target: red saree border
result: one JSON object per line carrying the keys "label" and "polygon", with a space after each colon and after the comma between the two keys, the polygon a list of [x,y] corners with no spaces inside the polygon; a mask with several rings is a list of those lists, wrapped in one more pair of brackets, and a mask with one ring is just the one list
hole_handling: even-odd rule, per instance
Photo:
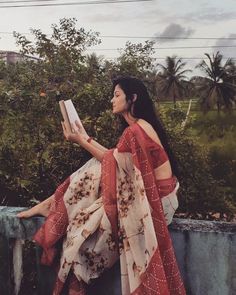
{"label": "red saree border", "polygon": [[34,241],[40,245],[43,249],[43,251],[41,259],[41,263],[45,265],[52,265],[55,257],[58,252],[56,247],[56,243],[65,235],[68,224],[68,217],[66,208],[64,202],[63,197],[70,183],[70,176],[56,189],[54,196],[53,204],[51,206],[49,215],[46,219],[44,223],[36,233],[33,238]]}
{"label": "red saree border", "polygon": [[117,246],[118,246],[118,212],[117,208],[116,187],[116,170],[117,164],[113,154],[114,149],[107,151],[104,156],[102,162],[102,176],[101,180],[102,196],[103,204],[105,212],[110,222],[112,229],[112,234]]}
{"label": "red saree border", "polygon": [[176,288],[170,290],[165,275],[163,277],[163,267],[161,267],[161,262],[159,258],[160,256],[159,249],[157,249],[153,255],[146,271],[140,276],[141,282],[141,284],[129,295],[172,295],[178,295],[185,294],[185,291],[183,282]]}
{"label": "red saree border", "polygon": [[[141,172],[147,197],[151,207],[153,209],[152,214],[153,222],[156,234],[158,245],[158,251],[155,252],[155,255],[147,267],[148,271],[146,273],[145,279],[141,285],[136,294],[144,295],[145,294],[155,295],[159,294],[168,295],[184,295],[186,294],[176,260],[172,243],[165,219],[160,195],[158,189],[153,168],[152,166],[150,154],[145,144],[145,138],[142,130],[134,124],[126,128],[118,145],[118,151],[123,152],[130,152],[132,155],[134,164]],[[147,287],[152,283],[156,285],[156,291],[146,292]],[[160,281],[158,278],[159,274],[163,269],[165,274]],[[162,287],[157,291],[158,284],[164,288],[164,293],[160,290]],[[169,287],[166,291],[165,285]],[[159,272],[154,269],[158,268]]]}

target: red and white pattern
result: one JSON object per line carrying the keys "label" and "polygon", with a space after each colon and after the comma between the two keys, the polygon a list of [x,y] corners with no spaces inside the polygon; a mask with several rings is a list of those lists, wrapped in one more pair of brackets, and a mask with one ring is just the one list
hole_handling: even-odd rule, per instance
{"label": "red and white pattern", "polygon": [[55,202],[50,214],[45,223],[35,236],[35,240],[44,248],[43,263],[51,264],[56,254],[56,243],[63,240],[63,247],[60,256],[60,262],[57,279],[53,295],[61,294],[65,281],[69,280],[69,295],[81,295],[86,293],[85,283],[89,283],[91,279],[99,277],[104,270],[111,267],[120,257],[121,269],[122,295],[155,295],[185,295],[185,290],[179,272],[167,226],[171,222],[174,212],[178,205],[176,194],[178,187],[162,199],[159,194],[149,154],[145,147],[145,140],[140,129],[132,125],[125,130],[118,144],[116,149],[108,151],[105,155],[102,164],[93,158],[77,171],[59,187],[55,193]]}

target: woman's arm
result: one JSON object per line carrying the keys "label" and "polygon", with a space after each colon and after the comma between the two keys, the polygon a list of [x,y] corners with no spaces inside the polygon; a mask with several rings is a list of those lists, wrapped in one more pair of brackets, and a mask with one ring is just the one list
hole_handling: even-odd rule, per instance
{"label": "woman's arm", "polygon": [[94,140],[93,140],[90,142],[84,139],[78,139],[76,143],[78,143],[80,145],[89,152],[98,160],[101,162],[105,153],[108,150],[105,148]]}
{"label": "woman's arm", "polygon": [[[84,148],[96,158],[97,160],[102,161],[104,155],[107,150],[107,148],[106,148],[97,142],[93,139],[89,140],[88,141],[89,137],[87,134],[84,129],[83,130],[79,124],[76,124],[78,128],[78,131],[73,132],[73,133],[68,130],[63,122],[62,121],[62,126],[64,135],[66,139],[66,140],[71,141],[78,144]],[[76,130],[74,129],[72,125],[72,129]]]}
{"label": "woman's arm", "polygon": [[97,142],[92,138],[90,142],[91,145],[92,143],[92,147],[93,145],[96,149],[97,148],[103,152],[107,152],[105,151],[109,150]]}

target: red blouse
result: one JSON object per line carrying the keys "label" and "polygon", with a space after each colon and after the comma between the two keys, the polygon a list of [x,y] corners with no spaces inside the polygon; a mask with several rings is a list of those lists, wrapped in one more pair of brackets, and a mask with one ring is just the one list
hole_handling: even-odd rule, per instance
{"label": "red blouse", "polygon": [[[136,127],[137,128],[142,131],[145,146],[147,151],[150,155],[153,169],[155,169],[163,164],[167,161],[169,160],[168,156],[163,147],[152,139],[138,123],[134,123],[134,124],[126,128],[130,128],[135,134]],[[121,138],[121,142],[119,142],[117,147],[119,152],[129,152],[131,151],[131,147],[129,147],[126,143],[125,145],[123,141]],[[124,135],[123,133],[124,137],[125,139],[125,133]]]}

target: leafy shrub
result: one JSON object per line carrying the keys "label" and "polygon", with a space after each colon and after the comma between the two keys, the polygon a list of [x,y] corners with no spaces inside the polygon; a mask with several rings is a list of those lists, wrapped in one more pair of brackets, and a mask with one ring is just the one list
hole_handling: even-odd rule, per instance
{"label": "leafy shrub", "polygon": [[[37,41],[35,45],[27,41],[25,37],[17,35],[18,42],[25,54],[36,53],[43,57],[38,63],[28,62],[13,64],[8,67],[0,64],[0,135],[0,205],[27,206],[38,200],[42,200],[51,195],[60,182],[86,162],[92,156],[76,145],[64,141],[60,124],[60,113],[57,100],[71,98],[75,104],[89,134],[95,138],[106,147],[111,148],[116,144],[119,134],[119,130],[110,110],[111,88],[111,78],[118,74],[131,71],[132,75],[140,76],[152,89],[152,96],[154,100],[155,77],[147,83],[150,72],[153,67],[153,61],[150,56],[153,51],[151,42],[146,42],[143,47],[140,43],[136,46],[129,43],[117,62],[111,63],[93,55],[85,57],[84,50],[89,46],[99,43],[96,34],[75,28],[75,20],[60,20],[60,27],[53,26],[54,33],[51,39],[38,30],[33,31]],[[168,131],[172,148],[177,158],[180,173],[179,180],[181,185],[180,192],[180,205],[179,212],[183,212],[187,216],[198,218],[214,218],[214,213],[226,214],[230,218],[236,210],[232,192],[229,187],[233,182],[235,165],[226,154],[222,154],[217,150],[210,150],[199,141],[192,128],[196,122],[190,118],[190,123],[183,131],[181,124],[185,117],[185,113],[177,104],[177,108],[160,108],[159,112]],[[212,121],[206,127],[202,125],[197,127],[206,128],[206,133],[212,130]],[[228,180],[224,177],[223,170],[227,176]]]}
{"label": "leafy shrub", "polygon": [[220,213],[222,217],[225,213],[230,220],[236,210],[236,203],[232,201],[232,197],[230,196],[225,188],[223,178],[216,178],[213,172],[212,165],[212,159],[209,148],[200,142],[196,136],[192,134],[191,129],[182,130],[180,120],[178,125],[176,120],[173,121],[170,114],[171,110],[166,109],[162,109],[162,118],[167,128],[170,138],[171,145],[177,160],[179,169],[179,173],[180,189],[179,193],[180,201],[180,205],[179,212],[185,212],[185,216],[207,219],[212,219],[216,213]]}

